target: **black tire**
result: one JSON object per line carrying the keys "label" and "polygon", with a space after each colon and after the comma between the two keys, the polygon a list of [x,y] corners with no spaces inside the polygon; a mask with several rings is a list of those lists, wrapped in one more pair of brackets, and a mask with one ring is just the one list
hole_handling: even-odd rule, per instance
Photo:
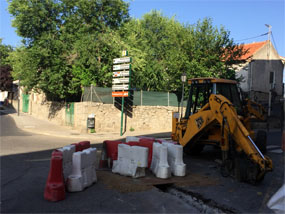
{"label": "black tire", "polygon": [[256,139],[255,144],[256,142],[256,145],[263,154],[266,154],[267,150],[267,133],[264,131],[260,131],[260,129],[257,133]]}

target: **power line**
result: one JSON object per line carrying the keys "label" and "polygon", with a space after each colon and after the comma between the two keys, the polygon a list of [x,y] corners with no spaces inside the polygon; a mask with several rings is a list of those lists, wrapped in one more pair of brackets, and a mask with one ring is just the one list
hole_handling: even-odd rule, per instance
{"label": "power line", "polygon": [[235,42],[248,40],[260,37],[267,35],[268,35],[268,32],[257,36],[248,38],[237,40],[235,40],[237,41]]}
{"label": "power line", "polygon": [[275,48],[278,54],[279,56],[279,54],[276,43],[275,42],[274,35],[273,37],[273,32],[271,32],[272,37]]}

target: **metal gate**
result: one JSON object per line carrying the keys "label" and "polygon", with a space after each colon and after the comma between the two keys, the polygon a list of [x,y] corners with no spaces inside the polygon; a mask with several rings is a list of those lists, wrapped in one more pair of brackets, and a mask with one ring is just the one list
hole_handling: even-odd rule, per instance
{"label": "metal gate", "polygon": [[22,94],[22,101],[23,99],[22,110],[23,112],[28,113],[29,109],[29,94]]}
{"label": "metal gate", "polygon": [[71,126],[75,125],[74,124],[74,103],[66,103],[65,119],[65,121],[66,125]]}

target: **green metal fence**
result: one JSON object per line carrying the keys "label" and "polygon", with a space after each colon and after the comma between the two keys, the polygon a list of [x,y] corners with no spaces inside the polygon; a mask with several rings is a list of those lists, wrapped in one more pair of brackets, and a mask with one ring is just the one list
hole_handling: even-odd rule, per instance
{"label": "green metal fence", "polygon": [[65,121],[66,125],[71,126],[75,125],[74,124],[74,103],[66,103],[65,114]]}
{"label": "green metal fence", "polygon": [[28,113],[29,109],[29,94],[22,94],[22,101],[23,99],[22,110],[23,112]]}
{"label": "green metal fence", "polygon": [[[175,93],[165,92],[143,91],[133,91],[131,99],[132,99],[134,107],[135,106],[178,106],[178,99]],[[102,103],[107,104],[114,104],[114,100],[111,94],[112,94],[112,90],[111,88],[107,88],[97,87],[92,86],[90,87],[84,87],[84,90],[83,95],[81,101],[89,101]],[[184,106],[186,105],[186,101],[184,101]]]}

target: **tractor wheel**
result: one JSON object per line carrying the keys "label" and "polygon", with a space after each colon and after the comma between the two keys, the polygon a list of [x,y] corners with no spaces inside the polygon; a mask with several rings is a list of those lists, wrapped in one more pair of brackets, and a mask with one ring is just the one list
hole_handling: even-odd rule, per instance
{"label": "tractor wheel", "polygon": [[264,131],[258,131],[257,134],[255,144],[256,142],[256,145],[263,154],[266,154],[267,150],[266,145],[267,147],[267,133]]}

